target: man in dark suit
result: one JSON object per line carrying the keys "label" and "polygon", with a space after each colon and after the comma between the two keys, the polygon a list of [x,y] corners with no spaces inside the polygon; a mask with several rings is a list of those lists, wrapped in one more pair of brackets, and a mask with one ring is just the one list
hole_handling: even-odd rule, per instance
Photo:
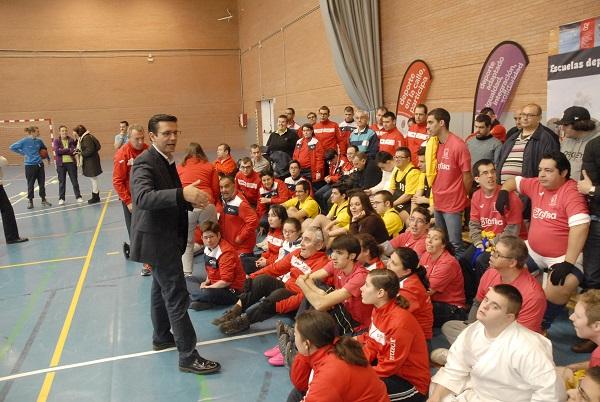
{"label": "man in dark suit", "polygon": [[187,219],[187,210],[204,205],[203,192],[196,187],[197,182],[183,188],[177,173],[173,155],[179,133],[175,116],[161,114],[152,116],[148,124],[149,135],[152,143],[148,150],[135,159],[131,174],[132,213],[130,258],[135,261],[146,263],[152,265],[151,316],[154,330],[153,335],[153,350],[161,350],[176,346],[179,352],[179,370],[199,374],[206,374],[218,371],[220,364],[201,357],[195,348],[196,342],[196,334],[187,311],[190,299],[186,286],[181,259],[186,247],[188,226]]}

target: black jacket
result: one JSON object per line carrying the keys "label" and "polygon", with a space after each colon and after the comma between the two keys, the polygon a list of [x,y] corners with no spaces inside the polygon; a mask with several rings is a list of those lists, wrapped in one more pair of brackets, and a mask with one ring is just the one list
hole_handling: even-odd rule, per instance
{"label": "black jacket", "polygon": [[585,170],[587,174],[592,181],[593,185],[597,186],[594,197],[587,197],[589,204],[590,214],[600,218],[600,188],[597,187],[600,186],[600,136],[590,141],[586,146],[584,151],[582,165],[582,170]]}
{"label": "black jacket", "polygon": [[133,205],[131,227],[131,249],[130,256],[131,260],[149,264],[156,267],[181,266],[181,256],[186,249],[188,226],[188,217],[187,212],[192,209],[190,204],[184,200],[182,185],[176,170],[175,164],[169,165],[165,158],[157,152],[153,145],[135,159],[131,172],[131,192]]}
{"label": "black jacket", "polygon": [[351,187],[354,188],[367,189],[372,187],[376,185],[381,181],[382,175],[382,171],[377,165],[376,160],[368,159],[364,169],[361,171],[356,170],[355,172],[350,175],[351,180],[352,184]]}
{"label": "black jacket", "polygon": [[275,132],[272,132],[269,137],[266,146],[268,155],[276,151],[282,151],[286,153],[292,157],[295,145],[298,139],[299,139],[296,130],[288,129],[282,136]]}
{"label": "black jacket", "polygon": [[[541,123],[531,136],[525,148],[523,156],[522,177],[537,177],[538,173],[539,164],[544,154],[553,151],[560,151],[560,145],[556,138],[556,135],[550,133]],[[495,162],[496,170],[500,173],[505,162],[522,130],[508,137],[502,147],[498,158]],[[499,183],[502,175],[497,174]]]}

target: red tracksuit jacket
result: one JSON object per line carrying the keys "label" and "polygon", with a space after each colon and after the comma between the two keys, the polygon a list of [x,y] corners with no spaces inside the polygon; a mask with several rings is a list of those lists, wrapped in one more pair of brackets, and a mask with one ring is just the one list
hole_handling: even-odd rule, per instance
{"label": "red tracksuit jacket", "polygon": [[[270,206],[276,204],[280,204],[288,200],[291,196],[289,192],[288,188],[282,180],[278,179],[274,179],[273,186],[269,189],[265,189],[261,182],[259,189],[257,208],[257,213],[258,217],[262,217],[267,211]],[[272,202],[269,204],[264,204],[260,203],[260,198],[269,198]]]}
{"label": "red tracksuit jacket", "polygon": [[137,150],[127,143],[118,149],[114,157],[113,180],[113,186],[119,197],[126,205],[130,204],[132,202],[130,188],[130,173],[133,162],[133,160],[149,147],[145,143],[142,150]]}
{"label": "red tracksuit jacket", "polygon": [[218,197],[220,193],[219,186],[219,180],[217,172],[215,168],[211,163],[195,158],[189,158],[184,165],[177,166],[177,170],[183,187],[188,185],[199,179],[201,182],[197,187],[208,194],[210,199],[210,203],[213,203]]}
{"label": "red tracksuit jacket", "polygon": [[226,202],[221,198],[216,205],[216,209],[219,216],[219,224],[221,228],[222,237],[230,243],[237,249],[238,253],[252,253],[256,243],[256,235],[255,231],[258,226],[258,219],[255,211],[243,197],[237,193],[231,201]]}

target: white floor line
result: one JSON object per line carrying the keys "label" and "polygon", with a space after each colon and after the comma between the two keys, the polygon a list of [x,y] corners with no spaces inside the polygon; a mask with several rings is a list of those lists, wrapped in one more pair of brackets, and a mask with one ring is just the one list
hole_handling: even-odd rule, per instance
{"label": "white floor line", "polygon": [[[65,206],[52,207],[37,211],[33,212],[27,212],[15,214],[17,220],[35,217],[77,210],[79,209],[97,206],[98,204],[88,204],[85,201],[84,204],[73,203],[73,204]],[[111,196],[109,203],[112,203],[118,200],[118,196]]]}
{"label": "white floor line", "polygon": [[[3,377],[0,377],[0,383],[26,377],[60,371],[70,369],[89,366],[99,364],[145,356],[177,350],[175,348],[170,348],[159,351],[150,351],[128,354],[93,360],[77,363],[52,367],[15,374]],[[277,330],[268,330],[259,332],[217,339],[206,341],[198,342],[196,346],[202,346],[255,337],[275,333]]]}

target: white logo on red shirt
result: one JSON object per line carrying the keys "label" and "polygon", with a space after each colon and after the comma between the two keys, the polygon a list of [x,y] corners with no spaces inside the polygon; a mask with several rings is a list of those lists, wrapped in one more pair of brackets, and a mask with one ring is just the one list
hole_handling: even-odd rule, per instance
{"label": "white logo on red shirt", "polygon": [[451,165],[447,164],[441,162],[439,163],[438,164],[438,170],[448,170],[448,171],[450,170],[450,166]]}
{"label": "white logo on red shirt", "polygon": [[533,213],[532,214],[534,219],[551,219],[556,220],[557,218],[557,213],[544,210],[538,207],[537,207],[533,209]]}
{"label": "white logo on red shirt", "polygon": [[385,345],[385,334],[377,328],[373,322],[372,322],[370,327],[369,330],[369,337],[371,338],[382,345]]}
{"label": "white logo on red shirt", "polygon": [[498,219],[494,217],[492,218],[484,217],[480,217],[481,226],[483,227],[496,226],[503,226],[504,224],[503,220],[502,219]]}

